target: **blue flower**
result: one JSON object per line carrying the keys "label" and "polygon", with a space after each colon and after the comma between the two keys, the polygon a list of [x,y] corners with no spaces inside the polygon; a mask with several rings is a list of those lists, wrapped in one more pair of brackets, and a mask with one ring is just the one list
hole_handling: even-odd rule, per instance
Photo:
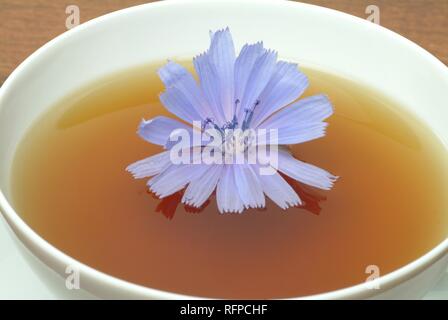
{"label": "blue flower", "polygon": [[[323,121],[333,114],[332,104],[324,94],[297,100],[308,87],[308,79],[295,64],[277,60],[277,52],[263,48],[263,43],[245,44],[237,57],[229,28],[211,34],[211,42],[209,50],[193,59],[194,67],[199,79],[199,84],[190,72],[180,65],[170,60],[158,73],[166,88],[160,96],[160,100],[167,110],[190,125],[167,117],[160,116],[141,123],[138,132],[141,137],[151,143],[163,146],[168,150],[130,165],[126,168],[136,178],[152,177],[148,182],[148,188],[161,199],[185,188],[182,202],[191,206],[200,207],[216,191],[217,204],[220,212],[241,212],[248,208],[265,207],[265,195],[283,209],[301,204],[301,199],[281,174],[308,185],[325,190],[331,189],[337,177],[322,169],[294,158],[286,146],[313,140],[324,136],[327,123]],[[227,130],[276,130],[278,146],[277,163],[272,174],[260,174],[261,163],[173,163],[172,159],[170,138],[173,133],[180,130],[193,134],[196,129],[203,133],[207,129],[213,129],[221,135],[222,145],[237,146],[238,152],[247,153],[251,144],[260,145],[227,134]],[[199,144],[191,146],[203,152],[204,145],[202,139]]]}

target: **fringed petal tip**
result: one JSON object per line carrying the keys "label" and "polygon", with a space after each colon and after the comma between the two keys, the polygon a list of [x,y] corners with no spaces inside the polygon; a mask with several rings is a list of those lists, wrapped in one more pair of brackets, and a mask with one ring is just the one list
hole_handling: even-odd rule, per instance
{"label": "fringed petal tip", "polygon": [[279,207],[285,211],[290,208],[299,206],[303,205],[303,203],[299,196],[294,192],[296,195],[297,196],[293,198],[288,201],[287,201],[282,204],[277,204]]}
{"label": "fringed petal tip", "polygon": [[334,174],[329,173],[329,178],[328,176],[329,182],[329,188],[326,190],[331,190],[334,186],[337,181],[339,180],[340,176],[332,175]]}
{"label": "fringed petal tip", "polygon": [[149,187],[148,188],[149,192],[150,192],[159,199],[163,199],[165,197],[169,195],[163,196],[159,193],[156,192],[153,188]]}
{"label": "fringed petal tip", "polygon": [[246,208],[235,208],[231,209],[222,209],[224,210],[219,209],[219,213],[223,215],[224,214],[242,214],[245,209]]}
{"label": "fringed petal tip", "polygon": [[139,124],[137,129],[137,133],[142,139],[147,140],[147,138],[145,132],[145,128],[150,125],[153,121],[153,119],[147,120],[143,118],[142,119]]}
{"label": "fringed petal tip", "polygon": [[245,210],[252,209],[262,209],[266,207],[264,203],[263,205],[248,205],[237,208],[232,208],[220,210],[218,211],[222,214],[237,214],[235,213],[242,214]]}
{"label": "fringed petal tip", "polygon": [[150,183],[154,180],[152,179],[148,181],[147,185],[148,191],[159,199],[162,199],[169,196],[175,192],[169,193],[164,193],[160,190],[155,187],[154,187],[153,183]]}
{"label": "fringed petal tip", "polygon": [[[220,214],[242,214],[245,210],[252,209],[262,209],[266,208],[266,205],[260,205],[258,206],[245,206],[241,208],[237,208],[220,210],[219,211]],[[301,200],[299,198],[297,201],[280,205],[277,205],[285,212],[290,208],[299,206],[303,204]],[[194,206],[189,203],[184,203],[192,206]]]}
{"label": "fringed petal tip", "polygon": [[126,171],[130,172],[136,180],[137,179],[150,177],[161,173],[170,163],[169,152],[162,152],[150,157],[143,159],[131,164],[126,167]]}
{"label": "fringed petal tip", "polygon": [[218,29],[215,31],[211,30],[210,28],[209,33],[211,35],[212,35],[219,32],[230,32],[230,30],[229,26],[225,26],[225,27],[220,28],[222,29]]}
{"label": "fringed petal tip", "polygon": [[145,176],[143,176],[139,173],[138,166],[137,162],[130,165],[129,165],[124,169],[131,174],[134,179],[138,179],[145,178]]}
{"label": "fringed petal tip", "polygon": [[181,203],[192,207],[197,208],[198,208],[202,206],[193,201],[183,198],[181,200]]}
{"label": "fringed petal tip", "polygon": [[[339,178],[339,176],[332,175],[331,173],[324,171],[327,173],[320,178],[320,185],[314,187],[316,187],[320,189],[329,191],[330,190],[334,187],[335,183]],[[309,183],[305,183],[312,186],[314,186],[313,185]]]}
{"label": "fringed petal tip", "polygon": [[163,116],[158,116],[149,120],[143,119],[140,123],[137,133],[144,140],[157,145],[164,146],[166,145],[172,133],[180,129],[188,131],[186,132],[191,132],[191,126],[176,120]]}

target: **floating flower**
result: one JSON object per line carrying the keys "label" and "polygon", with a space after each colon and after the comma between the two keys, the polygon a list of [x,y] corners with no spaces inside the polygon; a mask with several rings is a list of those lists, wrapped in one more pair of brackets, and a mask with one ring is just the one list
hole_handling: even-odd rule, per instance
{"label": "floating flower", "polygon": [[[277,60],[277,52],[264,48],[261,42],[244,46],[237,57],[230,32],[228,28],[211,34],[211,42],[209,50],[193,59],[193,64],[199,79],[199,84],[184,67],[170,60],[158,73],[166,88],[159,98],[166,109],[185,122],[161,116],[140,123],[138,133],[145,141],[165,147],[165,151],[130,165],[126,168],[136,178],[152,177],[148,182],[149,189],[161,199],[185,189],[182,198],[183,203],[193,207],[201,207],[215,191],[219,212],[241,212],[248,208],[260,208],[265,206],[265,195],[283,209],[302,204],[301,199],[281,174],[313,187],[326,190],[331,189],[337,177],[322,169],[294,158],[286,146],[313,140],[324,136],[327,123],[323,121],[333,113],[332,105],[325,95],[317,95],[296,101],[308,86],[308,79],[295,64]],[[173,160],[175,145],[172,138],[178,132],[185,132],[193,136],[198,132],[219,141],[211,153],[203,139],[188,139],[190,145],[181,149],[200,158],[222,155],[226,160],[213,162],[195,161],[178,163]],[[246,160],[251,152],[259,155],[261,148],[267,145],[272,148],[269,157],[275,152],[275,162],[264,161],[260,155],[255,162],[229,162],[227,158],[242,155]],[[261,139],[268,132],[275,132],[275,143]],[[261,170],[266,163],[273,170],[268,174],[263,174]]]}

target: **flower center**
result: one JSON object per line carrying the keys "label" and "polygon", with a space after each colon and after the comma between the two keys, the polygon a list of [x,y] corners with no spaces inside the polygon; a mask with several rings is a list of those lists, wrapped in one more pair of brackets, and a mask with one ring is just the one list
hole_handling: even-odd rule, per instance
{"label": "flower center", "polygon": [[244,118],[240,127],[237,116],[238,106],[240,100],[236,98],[235,103],[234,115],[231,121],[226,122],[224,125],[220,126],[211,118],[206,118],[202,123],[202,132],[209,128],[216,130],[219,134],[222,142],[220,146],[221,151],[225,157],[229,157],[246,154],[250,147],[254,146],[254,141],[256,136],[254,130],[249,127],[252,120],[255,109],[260,103],[259,99],[254,103],[252,107],[244,110]]}
{"label": "flower center", "polygon": [[227,130],[226,133],[224,140],[223,138],[222,150],[224,154],[229,156],[245,154],[248,150],[253,144],[254,136],[252,132],[254,130],[246,130],[244,131],[240,129],[234,130]]}

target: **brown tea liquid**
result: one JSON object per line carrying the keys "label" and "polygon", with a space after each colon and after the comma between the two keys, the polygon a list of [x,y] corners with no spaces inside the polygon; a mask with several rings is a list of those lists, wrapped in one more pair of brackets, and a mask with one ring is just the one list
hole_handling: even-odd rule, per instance
{"label": "brown tea liquid", "polygon": [[310,69],[305,69],[312,83],[306,94],[326,93],[336,107],[326,137],[292,147],[294,154],[301,159],[323,168],[341,177],[331,191],[320,191],[298,184],[293,185],[305,202],[304,208],[292,208],[284,212],[269,201],[266,210],[249,210],[241,214],[218,214],[214,197],[199,211],[179,204],[181,194],[176,194],[161,202],[146,191],[146,179],[136,181],[124,170],[127,165],[162,150],[136,136],[136,129],[141,119],[168,114],[158,101],[158,94],[164,89],[155,72],[157,66],[145,66],[109,76],[89,85],[59,102],[32,127],[18,148],[12,173],[14,204],[22,218],[47,241],[80,261],[109,274],[145,286],[190,295],[225,298],[276,298],[309,295],[350,286],[365,281],[367,266],[377,265],[382,275],[388,273],[416,259],[446,238],[448,232],[447,183],[447,157],[443,146],[423,124],[377,93],[348,80]]}

